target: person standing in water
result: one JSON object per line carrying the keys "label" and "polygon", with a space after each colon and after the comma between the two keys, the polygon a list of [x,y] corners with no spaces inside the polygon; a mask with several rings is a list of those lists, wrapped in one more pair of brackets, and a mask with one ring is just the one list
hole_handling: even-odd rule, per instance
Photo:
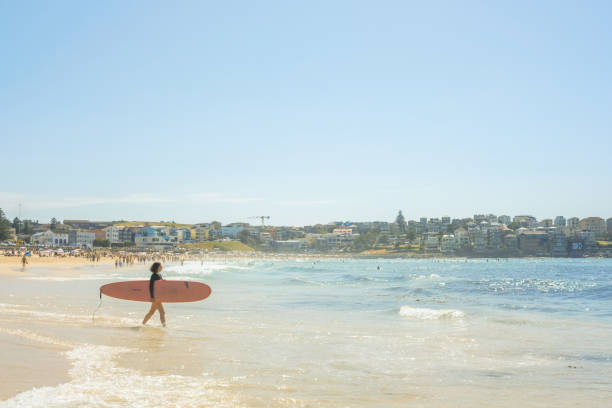
{"label": "person standing in water", "polygon": [[162,268],[161,263],[156,262],[151,266],[150,270],[152,273],[150,280],[149,289],[151,301],[151,307],[149,311],[144,318],[142,324],[145,325],[151,317],[152,317],[156,310],[158,310],[160,315],[160,319],[163,326],[166,327],[165,318],[165,311],[163,305],[161,301],[155,299],[155,281],[162,280],[161,274]]}

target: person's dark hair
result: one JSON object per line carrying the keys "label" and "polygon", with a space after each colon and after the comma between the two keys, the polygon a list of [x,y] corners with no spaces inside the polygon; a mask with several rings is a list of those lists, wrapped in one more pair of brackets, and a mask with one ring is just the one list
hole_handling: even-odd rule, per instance
{"label": "person's dark hair", "polygon": [[157,273],[160,267],[161,267],[161,263],[157,262],[154,262],[150,268],[150,271],[153,273]]}

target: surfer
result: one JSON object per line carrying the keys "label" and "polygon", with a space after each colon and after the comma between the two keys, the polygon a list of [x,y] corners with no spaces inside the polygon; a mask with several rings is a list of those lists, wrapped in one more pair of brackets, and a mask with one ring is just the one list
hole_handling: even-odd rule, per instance
{"label": "surfer", "polygon": [[145,325],[150,318],[152,317],[156,310],[158,310],[160,315],[160,319],[163,326],[166,327],[165,318],[165,311],[162,302],[155,299],[154,290],[155,285],[155,281],[163,279],[160,274],[162,270],[162,266],[160,262],[156,262],[151,265],[150,271],[152,272],[150,279],[149,289],[151,301],[151,307],[149,311],[143,320],[142,324]]}

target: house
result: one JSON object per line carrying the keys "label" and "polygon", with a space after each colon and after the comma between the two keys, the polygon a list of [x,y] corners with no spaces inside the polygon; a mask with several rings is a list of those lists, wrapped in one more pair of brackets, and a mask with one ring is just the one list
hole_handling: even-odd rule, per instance
{"label": "house", "polygon": [[174,247],[174,243],[171,241],[169,236],[163,235],[150,235],[152,236],[137,235],[135,238],[135,243],[136,247],[141,248],[148,248],[158,250],[170,249]]}
{"label": "house", "polygon": [[277,251],[282,252],[305,252],[308,248],[308,244],[306,240],[288,240],[284,241],[273,241],[271,246],[277,250]]}
{"label": "house", "polygon": [[105,235],[105,239],[108,240],[111,244],[125,242],[120,239],[120,231],[124,230],[125,228],[126,227],[109,226],[104,229]]}
{"label": "house", "polygon": [[452,234],[446,234],[442,236],[441,241],[441,251],[444,253],[453,253],[455,252],[456,244],[456,240],[454,235]]}
{"label": "house", "polygon": [[521,215],[513,217],[513,222],[517,223],[520,227],[531,228],[535,228],[537,225],[537,220],[535,217],[528,215]]}
{"label": "house", "polygon": [[590,231],[594,233],[596,237],[601,237],[605,235],[607,231],[606,224],[603,218],[597,217],[589,217],[581,220],[580,219],[579,226],[581,230]]}
{"label": "house", "polygon": [[245,227],[241,225],[228,225],[226,226],[222,226],[221,229],[221,237],[226,238],[237,239],[238,235],[241,231],[245,229]]}
{"label": "house", "polygon": [[439,252],[439,239],[437,233],[423,233],[422,236],[421,249],[427,252]]}
{"label": "house", "polygon": [[571,230],[575,230],[579,228],[579,222],[580,222],[579,218],[575,217],[574,217],[567,219],[567,227]]}
{"label": "house", "polygon": [[554,220],[554,226],[557,227],[565,227],[566,225],[566,221],[565,217],[561,216],[556,216]]}
{"label": "house", "polygon": [[68,234],[62,233],[56,233],[50,230],[33,234],[30,239],[31,244],[36,245],[41,245],[53,247],[62,246],[66,246],[69,242],[69,238]]}
{"label": "house", "polygon": [[112,225],[112,222],[95,221],[83,220],[64,220],[62,224],[68,225],[76,229],[100,229],[105,228]]}
{"label": "house", "polygon": [[456,242],[455,248],[459,248],[463,249],[471,247],[470,246],[470,240],[469,235],[466,229],[465,229],[461,227],[456,230],[455,230],[454,234]]}
{"label": "house", "polygon": [[210,227],[198,226],[195,229],[195,240],[198,242],[203,242],[208,240],[209,238],[209,233]]}
{"label": "house", "polygon": [[506,225],[510,224],[511,220],[511,217],[507,215],[499,215],[497,221],[501,224]]}
{"label": "house", "polygon": [[93,238],[97,241],[102,241],[106,240],[106,231],[103,229],[95,229],[91,231],[94,232],[95,236],[95,238]]}
{"label": "house", "polygon": [[91,231],[77,230],[72,230],[68,235],[68,239],[69,245],[81,248],[93,248],[93,243],[95,239],[96,234]]}

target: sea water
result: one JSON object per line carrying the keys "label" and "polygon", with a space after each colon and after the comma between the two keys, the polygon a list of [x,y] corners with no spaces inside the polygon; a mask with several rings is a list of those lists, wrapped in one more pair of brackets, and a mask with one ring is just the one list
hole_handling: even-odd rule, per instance
{"label": "sea water", "polygon": [[92,322],[92,313],[99,300],[99,286],[113,281],[149,278],[146,266],[118,269],[111,267],[84,267],[66,274],[36,269],[20,277],[2,277],[0,293],[0,335],[25,342],[31,347],[56,347],[70,364],[67,379],[57,385],[25,390],[1,403],[2,407],[383,407],[609,407],[612,400],[612,259],[421,260],[333,260],[256,260],[196,261],[164,265],[163,278],[205,282],[212,287],[212,295],[203,302],[165,305],[168,328],[162,328],[157,314],[146,328],[139,325],[149,305],[104,297]]}

